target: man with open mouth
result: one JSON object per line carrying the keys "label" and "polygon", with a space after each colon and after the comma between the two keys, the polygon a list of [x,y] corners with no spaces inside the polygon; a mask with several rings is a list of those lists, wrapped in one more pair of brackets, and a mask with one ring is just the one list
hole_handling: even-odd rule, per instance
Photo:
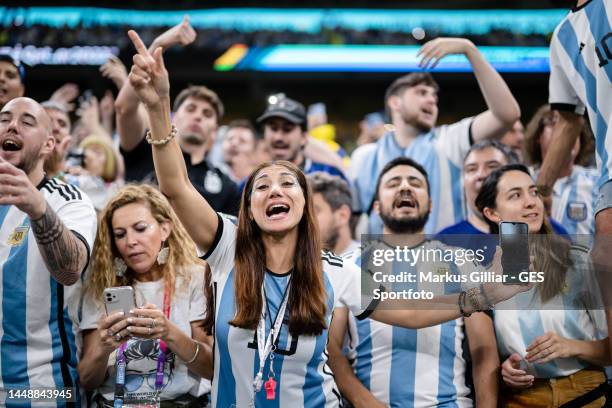
{"label": "man with open mouth", "polygon": [[[76,321],[80,296],[81,277],[88,263],[96,229],[96,214],[90,200],[82,191],[59,180],[46,178],[43,168],[45,159],[53,150],[55,142],[50,117],[41,105],[29,98],[17,97],[6,103],[0,112],[0,271],[2,304],[0,308],[0,324],[2,328],[2,369],[0,373],[0,381],[6,389],[21,390],[51,388],[63,392],[62,398],[73,400],[80,406],[76,368]],[[59,398],[56,406],[63,406],[64,401]]]}

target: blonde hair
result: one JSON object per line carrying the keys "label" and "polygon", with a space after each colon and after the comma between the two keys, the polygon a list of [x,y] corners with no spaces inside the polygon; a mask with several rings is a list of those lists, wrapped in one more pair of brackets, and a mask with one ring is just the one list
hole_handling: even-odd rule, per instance
{"label": "blonde hair", "polygon": [[166,289],[173,295],[177,278],[181,278],[181,287],[189,286],[191,266],[204,263],[196,256],[196,246],[179,220],[166,198],[157,190],[153,187],[148,185],[129,185],[124,187],[112,197],[100,214],[97,232],[92,255],[92,263],[85,287],[86,294],[93,297],[96,302],[101,302],[104,289],[108,287],[119,286],[132,286],[134,278],[129,270],[121,277],[117,276],[114,265],[115,258],[121,258],[114,242],[112,220],[115,211],[120,208],[133,203],[139,203],[145,205],[150,211],[155,220],[160,223],[167,222],[171,225],[171,231],[166,242],[169,250],[169,256],[162,269]]}
{"label": "blonde hair", "polygon": [[104,150],[106,157],[106,161],[104,166],[103,173],[101,176],[106,182],[111,182],[116,180],[118,172],[118,160],[117,155],[110,141],[105,137],[92,134],[81,141],[79,148],[83,150],[92,146],[99,146]]}

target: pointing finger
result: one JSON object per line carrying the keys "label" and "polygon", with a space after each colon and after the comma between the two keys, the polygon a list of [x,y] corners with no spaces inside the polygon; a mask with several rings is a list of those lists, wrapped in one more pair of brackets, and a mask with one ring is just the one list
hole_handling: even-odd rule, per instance
{"label": "pointing finger", "polygon": [[149,54],[144,44],[139,36],[136,31],[132,30],[128,30],[128,35],[136,49],[138,53],[144,56],[149,55]]}

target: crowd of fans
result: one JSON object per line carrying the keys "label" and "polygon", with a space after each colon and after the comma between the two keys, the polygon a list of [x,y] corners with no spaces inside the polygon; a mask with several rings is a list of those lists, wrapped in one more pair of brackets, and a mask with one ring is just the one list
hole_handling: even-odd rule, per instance
{"label": "crowd of fans", "polygon": [[[115,100],[110,89],[101,100],[68,82],[40,104],[27,97],[21,63],[0,55],[0,264],[2,268],[2,383],[5,389],[75,387],[77,404],[108,407],[140,403],[195,407],[212,406],[267,406],[273,398],[283,406],[415,406],[536,406],[559,406],[589,393],[591,406],[604,406],[605,367],[611,364],[605,316],[588,275],[588,246],[573,245],[572,234],[594,235],[595,180],[593,136],[586,124],[552,193],[552,208],[549,215],[534,180],[549,149],[551,133],[559,115],[545,104],[523,127],[520,108],[508,86],[474,46],[508,40],[508,32],[476,39],[440,38],[425,42],[421,51],[424,68],[451,54],[464,54],[470,62],[487,109],[449,125],[437,125],[439,85],[428,72],[411,73],[395,80],[385,92],[385,107],[392,123],[385,124],[379,114],[364,114],[357,148],[349,154],[333,139],[333,128],[320,104],[309,108],[285,94],[272,95],[255,124],[243,119],[223,124],[225,109],[221,97],[205,85],[188,85],[170,105],[168,75],[163,63],[163,51],[173,46],[221,49],[235,42],[260,45],[284,42],[405,44],[415,40],[404,33],[335,31],[312,35],[283,32],[231,33],[220,31],[195,32],[187,20],[170,29],[148,29],[124,39],[125,26],[63,29],[11,27],[0,34],[0,44],[69,45],[110,43],[137,48],[130,71],[114,58],[100,68],[101,76],[111,79],[119,92]],[[353,274],[367,250],[357,241],[362,233],[413,234],[414,244],[437,250],[452,245],[475,249],[489,233],[498,233],[499,221],[526,222],[530,233],[543,235],[532,266],[548,278],[542,286],[495,285],[438,293],[454,305],[443,310],[380,310],[371,303],[360,306],[359,275]],[[139,309],[105,314],[103,295],[106,287],[131,286]],[[493,241],[485,257],[495,270],[501,262]],[[546,37],[512,38],[522,44],[546,45]],[[571,304],[570,310],[549,309]],[[439,235],[427,241],[422,234]]]}

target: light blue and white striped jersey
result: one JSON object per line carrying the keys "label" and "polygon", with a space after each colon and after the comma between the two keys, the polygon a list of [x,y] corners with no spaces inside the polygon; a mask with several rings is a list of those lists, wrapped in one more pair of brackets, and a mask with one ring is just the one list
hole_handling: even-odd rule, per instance
{"label": "light blue and white striped jersey", "polygon": [[[596,283],[596,278],[593,274],[589,255],[585,247],[573,246],[570,251],[570,258],[575,266],[568,269],[564,288],[561,293],[546,303],[542,303],[535,287],[497,305],[494,311],[494,323],[499,352],[502,362],[514,352],[525,357],[527,348],[537,337],[549,332],[553,332],[564,338],[590,341],[602,339],[607,336],[607,324],[599,289]],[[527,371],[539,378],[550,378],[570,375],[591,365],[577,358],[563,358],[544,364],[532,364],[527,362]]]}
{"label": "light blue and white striped jersey", "polygon": [[[215,328],[214,367],[212,390],[212,406],[218,408],[247,407],[253,395],[252,383],[258,369],[259,361],[255,331],[234,327],[228,323],[235,317],[234,269],[236,226],[226,219],[219,217],[219,226],[213,247],[204,256],[211,266],[213,276],[215,300]],[[276,399],[267,401],[264,388],[256,394],[255,407],[319,408],[338,407],[340,403],[340,395],[335,384],[332,373],[327,364],[327,329],[319,336],[306,336],[292,337],[288,332],[288,321],[285,320],[280,332],[273,364],[277,386]],[[359,270],[356,266],[326,252],[323,256],[323,267],[324,281],[328,297],[326,320],[329,325],[334,307],[346,307],[358,316],[362,313]],[[273,317],[279,308],[289,277],[266,272],[264,283]],[[269,376],[269,359],[264,366],[264,382]],[[270,322],[266,321],[266,334],[270,329]]]}
{"label": "light blue and white striped jersey", "polygon": [[[466,383],[466,362],[463,356],[464,326],[463,317],[435,326],[416,330],[392,326],[369,319],[357,320],[349,313],[348,344],[347,358],[352,362],[357,377],[376,399],[393,408],[413,407],[417,408],[432,407],[473,407],[473,401],[469,398],[470,390]],[[451,248],[437,241],[428,241],[422,245],[426,249]],[[344,260],[361,264],[361,252],[353,251],[352,255]],[[418,263],[412,269],[403,262],[396,272],[415,272],[419,267]],[[460,292],[459,284],[445,284],[445,293]],[[447,264],[454,273],[465,273],[452,264]],[[403,289],[396,284],[393,289]]]}
{"label": "light blue and white striped jersey", "polygon": [[[404,149],[398,145],[393,132],[388,132],[376,142],[361,146],[352,154],[349,175],[354,191],[356,210],[367,212],[375,195],[376,181],[381,171],[387,163],[396,158],[402,156],[411,158],[423,166],[428,174],[432,207],[428,221],[425,227],[425,233],[432,234],[464,218],[462,181],[461,172],[463,160],[470,147],[470,130],[473,118],[469,117],[450,125],[445,125],[434,128],[429,133],[420,135],[413,140],[408,147]],[[372,211],[368,228],[370,234],[382,233],[382,222],[379,216]]]}
{"label": "light blue and white striped jersey", "polygon": [[[77,387],[77,346],[76,342],[81,280],[71,286],[62,286],[52,277],[41,255],[35,238],[31,230],[29,217],[15,206],[0,206],[0,268],[1,272],[0,289],[2,300],[0,311],[0,388],[23,388],[27,389]],[[77,188],[54,179],[45,179],[38,187],[47,201],[47,205],[55,211],[64,224],[86,244],[89,254],[93,244],[97,220],[95,211],[88,197]],[[34,406],[56,406],[48,401],[30,404]],[[17,406],[13,401],[0,401],[0,406]],[[57,406],[66,406],[58,401]],[[75,392],[78,399],[78,387]]]}
{"label": "light blue and white striped jersey", "polygon": [[[599,177],[599,172],[595,169],[574,165],[572,172],[568,177],[559,178],[555,183],[553,189],[551,218],[560,223],[566,229],[568,234],[573,235],[580,234],[592,236],[595,232],[594,213],[595,202],[598,194],[597,182]],[[536,180],[539,172],[539,168],[532,171]]]}
{"label": "light blue and white striped jersey", "polygon": [[552,109],[573,111],[581,115],[586,108],[595,137],[597,166],[601,171],[598,187],[610,179],[612,168],[612,136],[608,127],[612,114],[612,65],[608,61],[612,57],[610,39],[612,32],[610,25],[610,13],[612,13],[612,0],[590,0],[580,7],[572,9],[556,28],[551,41],[550,50],[550,64],[549,99]]}

